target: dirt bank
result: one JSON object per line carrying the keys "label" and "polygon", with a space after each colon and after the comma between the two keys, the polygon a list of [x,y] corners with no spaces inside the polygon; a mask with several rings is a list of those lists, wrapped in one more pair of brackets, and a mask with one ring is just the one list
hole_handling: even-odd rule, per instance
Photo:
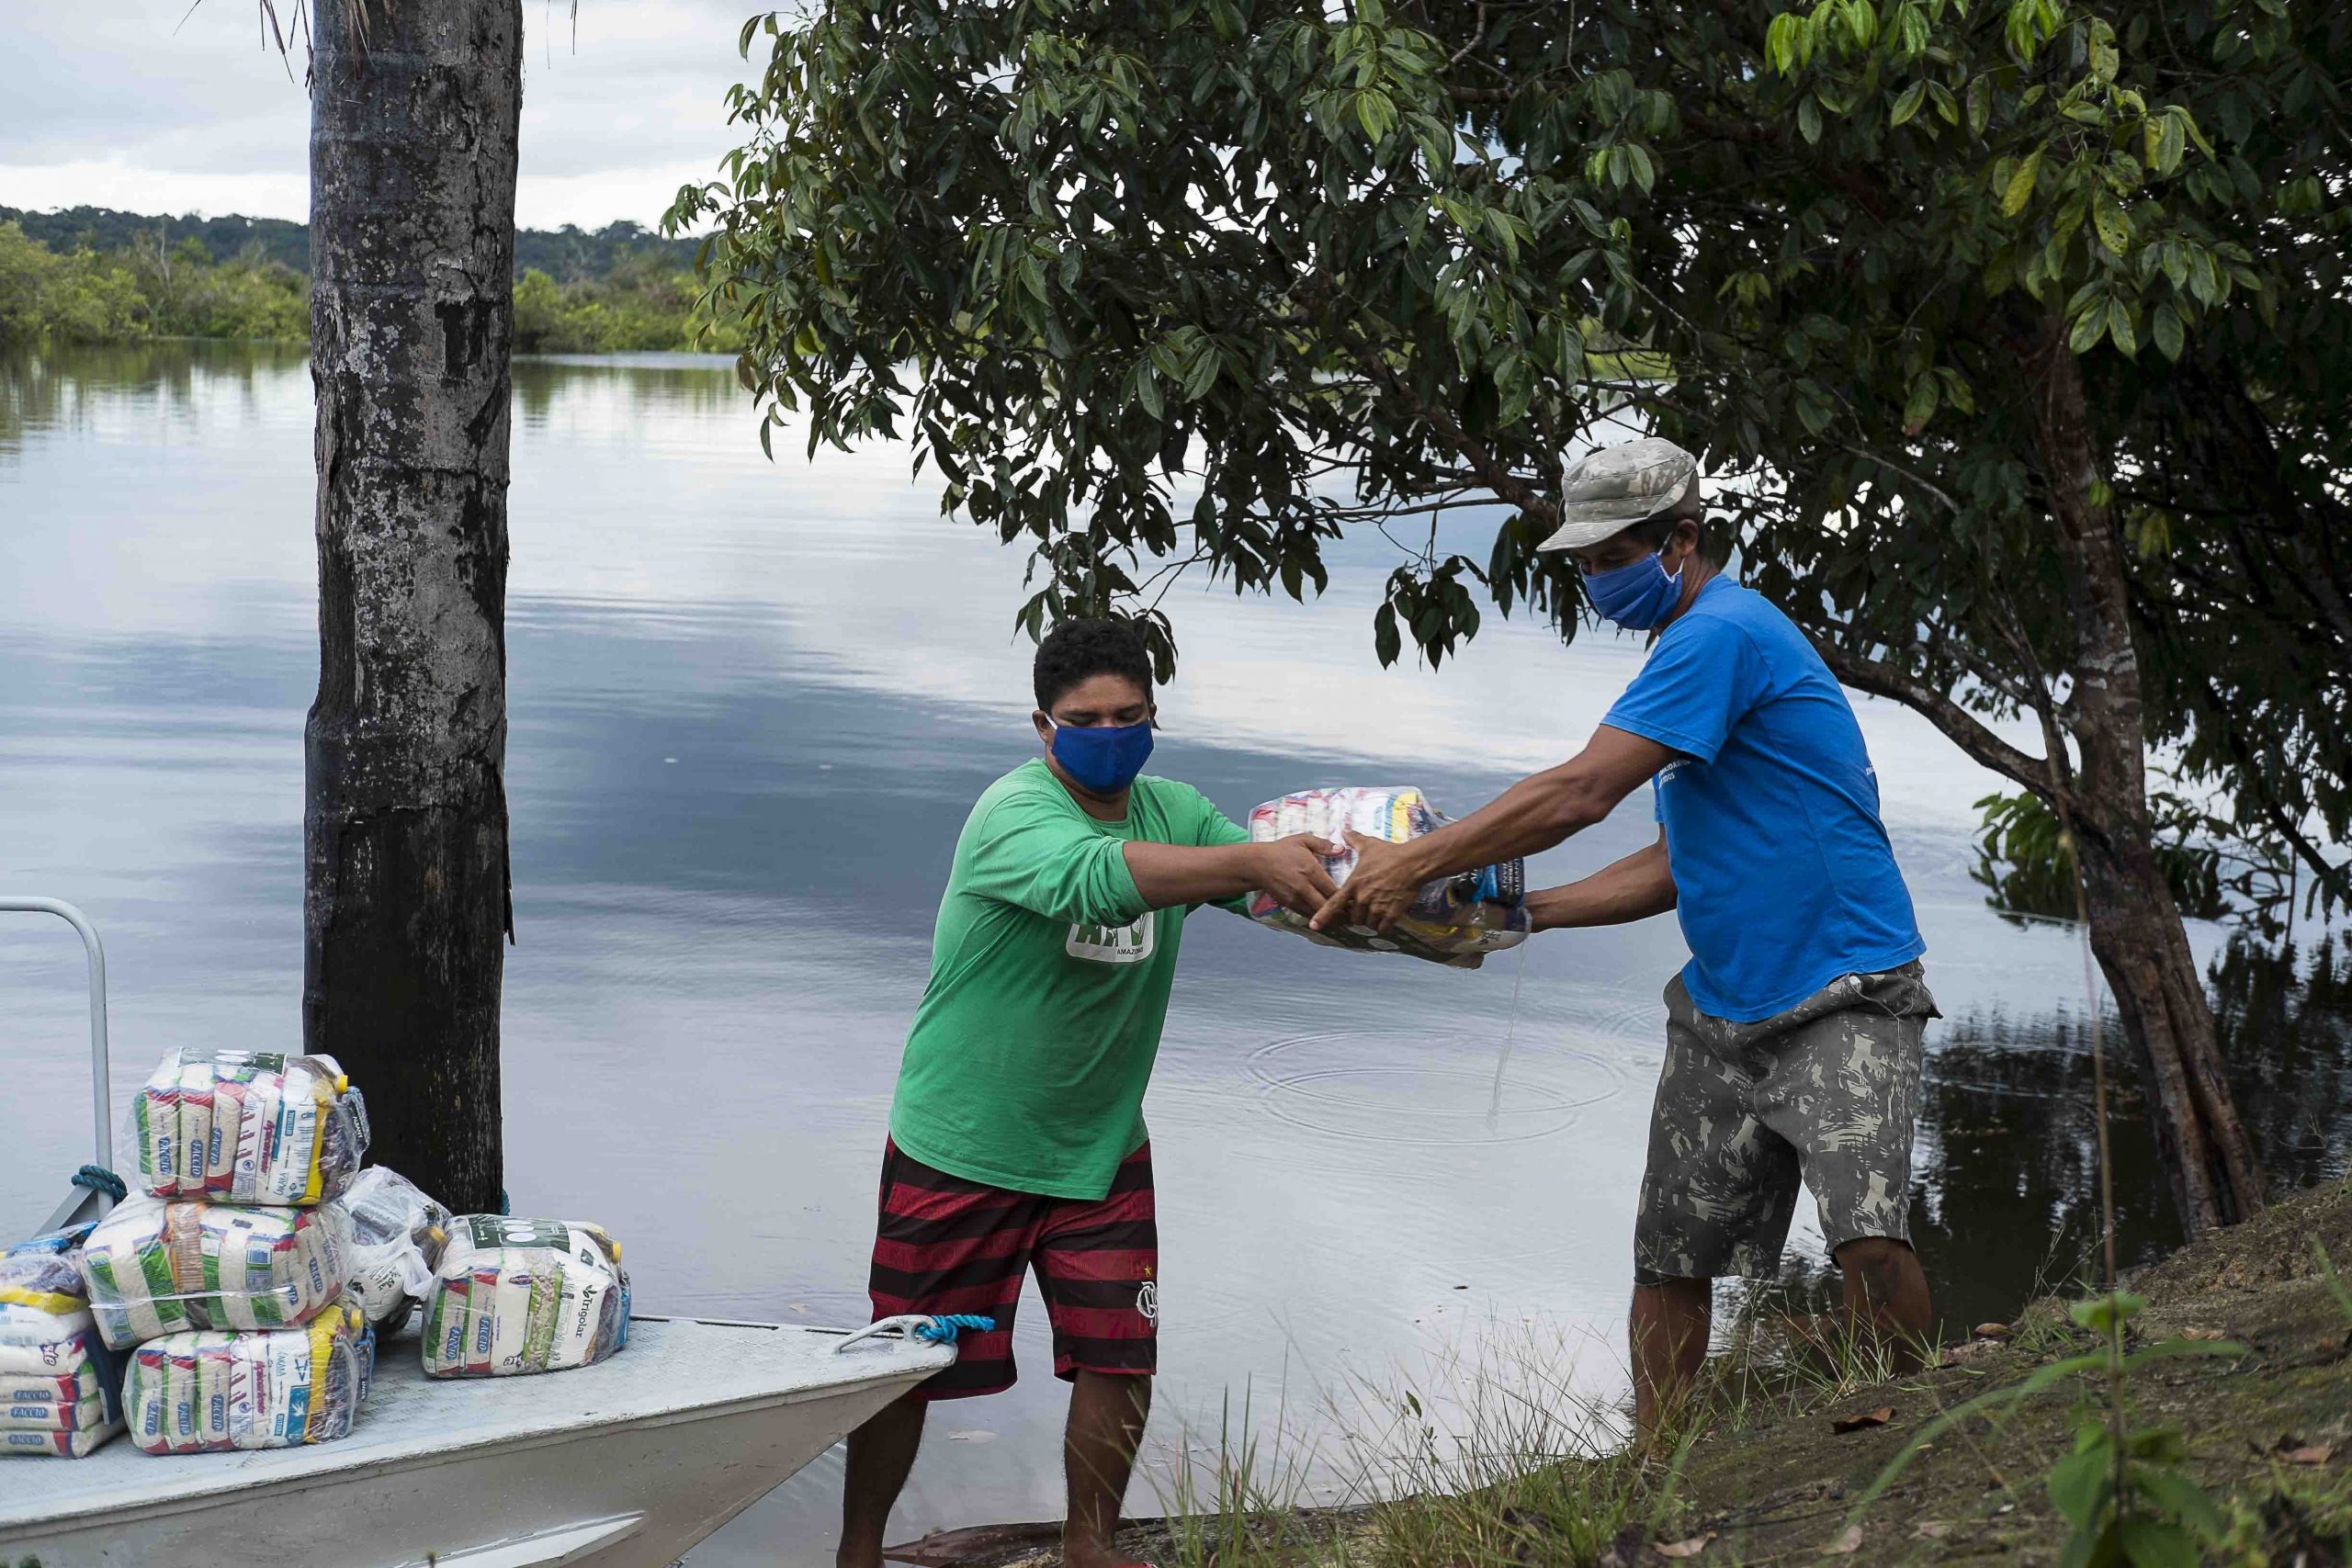
{"label": "dirt bank", "polygon": [[[1344,1568],[1633,1567],[1638,1563],[2055,1563],[2068,1530],[2043,1483],[2085,1410],[2105,1410],[2104,1381],[2069,1376],[1995,1423],[1973,1417],[1943,1432],[1858,1517],[1857,1504],[1889,1464],[1942,1414],[2098,1345],[2054,1297],[2030,1304],[2006,1335],[1948,1348],[1940,1366],[1907,1378],[1870,1383],[1763,1367],[1738,1395],[1717,1400],[1678,1464],[1609,1459],[1533,1472],[1524,1481],[1445,1500],[1412,1499],[1355,1510],[1136,1526],[1125,1542],[1136,1558],[1159,1563]],[[2127,1384],[2128,1424],[2178,1428],[2187,1442],[2181,1467],[2231,1518],[2231,1541],[2213,1560],[2290,1568],[2343,1568],[2352,1551],[2352,1307],[2340,1303],[2321,1269],[2318,1247],[2352,1270],[2352,1182],[2338,1182],[2280,1203],[2246,1224],[2202,1239],[2127,1281],[2149,1304],[2132,1325],[2132,1348],[2187,1340],[2201,1353],[2145,1364]],[[935,1538],[906,1561],[992,1568],[1049,1568],[1059,1560],[1040,1527]]]}

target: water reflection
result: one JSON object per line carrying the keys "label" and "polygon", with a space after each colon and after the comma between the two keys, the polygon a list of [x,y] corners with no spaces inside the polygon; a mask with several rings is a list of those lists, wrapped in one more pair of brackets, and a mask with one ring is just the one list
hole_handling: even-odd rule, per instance
{"label": "water reflection", "polygon": [[[789,431],[768,464],[726,363],[662,355],[637,362],[518,361],[510,589],[511,796],[517,927],[504,1013],[510,1184],[518,1206],[605,1220],[624,1235],[648,1309],[810,1322],[859,1318],[882,1122],[952,840],[979,787],[1027,752],[1026,649],[1009,635],[1021,560],[939,511],[897,447],[802,458]],[[1418,1380],[1496,1324],[1572,1346],[1581,1387],[1614,1392],[1634,1195],[1663,1026],[1659,989],[1683,955],[1671,921],[1536,941],[1475,975],[1330,953],[1228,919],[1203,918],[1187,949],[1149,1111],[1162,1189],[1166,1325],[1158,1455],[1246,1390],[1343,1449],[1317,1396],[1354,1378]],[[310,378],[298,351],[162,344],[6,360],[0,380],[0,882],[84,902],[109,939],[123,1075],[177,1044],[284,1045],[299,1026],[301,719],[313,682]],[[1916,1223],[1951,1314],[1996,1316],[2080,1251],[2089,1123],[2079,951],[2064,930],[1996,919],[1967,876],[1969,803],[1992,786],[1908,714],[1860,703],[1949,1022],[1933,1031]],[[1640,657],[1631,643],[1495,625],[1445,673],[1378,668],[1364,625],[1386,568],[1376,543],[1351,548],[1320,605],[1172,600],[1187,650],[1159,761],[1234,811],[1302,784],[1412,783],[1461,807],[1578,745]],[[66,936],[0,931],[1,1071],[19,1116],[0,1179],[0,1228],[28,1224],[82,1157],[77,953]],[[932,1446],[899,1518],[905,1531],[1054,1511],[1061,1389],[1047,1376],[1043,1313],[1026,1312],[1016,1392],[957,1410],[956,1426],[1005,1439]],[[2251,974],[2232,1027],[2301,1054],[2245,1053],[2250,1110],[2281,1179],[2331,1168],[2345,1128],[2301,1108],[2345,1103],[2342,1030],[2278,1030],[2278,992]],[[695,1552],[696,1565],[826,1560],[840,1472],[828,1459]],[[2129,1247],[2144,1253],[2168,1224],[2125,1072],[2116,1123]],[[1560,881],[1630,852],[1656,830],[1644,798],[1534,868]]]}

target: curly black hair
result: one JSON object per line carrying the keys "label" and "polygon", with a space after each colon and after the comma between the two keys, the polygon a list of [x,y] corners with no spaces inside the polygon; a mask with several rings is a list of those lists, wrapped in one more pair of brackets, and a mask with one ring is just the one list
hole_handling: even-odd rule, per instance
{"label": "curly black hair", "polygon": [[1033,680],[1037,706],[1049,714],[1057,701],[1073,687],[1096,675],[1109,673],[1130,679],[1148,696],[1153,689],[1152,662],[1143,638],[1129,622],[1115,617],[1069,620],[1057,625],[1043,638],[1035,660]]}

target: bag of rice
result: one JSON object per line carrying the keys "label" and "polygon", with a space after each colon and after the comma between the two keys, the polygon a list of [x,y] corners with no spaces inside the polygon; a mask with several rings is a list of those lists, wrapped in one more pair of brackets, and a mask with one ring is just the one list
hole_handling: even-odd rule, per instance
{"label": "bag of rice", "polygon": [[119,1349],[187,1329],[254,1330],[303,1325],[339,1299],[350,1279],[351,1221],[336,1202],[300,1210],[137,1198],[118,1207],[92,1230],[78,1258],[98,1329],[108,1346]]}
{"label": "bag of rice", "polygon": [[[1306,936],[1320,944],[1360,951],[1397,952],[1453,967],[1478,968],[1486,954],[1517,945],[1528,933],[1523,863],[1516,859],[1426,885],[1414,903],[1385,934],[1364,930],[1311,931],[1305,919],[1261,892],[1251,897],[1249,914],[1261,924]],[[1343,884],[1358,860],[1351,838],[1404,842],[1424,835],[1449,820],[1416,787],[1319,789],[1297,792],[1260,806],[1250,815],[1251,840],[1261,842],[1306,832],[1330,840],[1340,852],[1324,863],[1335,883]]]}
{"label": "bag of rice", "polygon": [[138,1185],[153,1196],[201,1198],[268,1206],[308,1206],[336,1198],[356,1175],[368,1137],[363,1100],[331,1056],[182,1049],[166,1057],[140,1091],[123,1136],[135,1152]]}
{"label": "bag of rice", "polygon": [[379,1166],[364,1168],[340,1201],[353,1224],[352,1286],[370,1323],[388,1337],[404,1325],[414,1302],[424,1296],[449,1240],[451,1213],[397,1173]]}
{"label": "bag of rice", "polygon": [[0,1251],[0,1455],[49,1454],[80,1458],[120,1430],[119,1360],[103,1346],[74,1258],[89,1225],[26,1241]]}
{"label": "bag of rice", "polygon": [[334,1440],[348,1434],[363,1394],[359,1337],[367,1330],[364,1314],[338,1303],[302,1327],[251,1332],[181,1331],[142,1345],[131,1357],[122,1395],[133,1443],[149,1455],[285,1448]]}
{"label": "bag of rice", "polygon": [[604,1359],[626,1344],[629,1302],[628,1276],[620,1265],[620,1245],[595,1224],[481,1215],[459,1216],[424,1304],[423,1359],[429,1377],[504,1376],[584,1366]]}

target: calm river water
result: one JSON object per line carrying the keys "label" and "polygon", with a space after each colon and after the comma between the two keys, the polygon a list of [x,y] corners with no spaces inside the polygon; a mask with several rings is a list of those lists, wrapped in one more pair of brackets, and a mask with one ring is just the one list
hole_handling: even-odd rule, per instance
{"label": "calm river water", "polygon": [[[1023,562],[939,508],[901,447],[766,461],[725,361],[666,357],[518,363],[514,446],[510,763],[515,914],[505,1007],[507,1167],[516,1211],[599,1219],[624,1238],[643,1309],[842,1325],[861,1322],[876,1164],[902,1032],[924,980],[932,916],[954,838],[977,791],[1029,753],[1026,645],[1010,635]],[[1134,1507],[1149,1510],[1182,1452],[1245,1405],[1327,1492],[1360,1471],[1335,1416],[1367,1388],[1442,1391],[1472,1346],[1519,1346],[1598,1396],[1619,1390],[1630,1226],[1668,977],[1685,955],[1673,920],[1542,941],[1471,974],[1325,951],[1213,914],[1195,920],[1150,1101],[1165,1245],[1161,1399]],[[291,1048],[299,1039],[301,727],[314,681],[310,378],[300,352],[173,344],[0,362],[0,886],[80,902],[109,941],[119,1100],[164,1050],[188,1043]],[[1950,1316],[1964,1322],[2010,1308],[2036,1275],[2075,1266],[2086,1129],[2081,949],[2064,928],[2004,922],[1968,877],[1973,801],[1995,784],[1908,713],[1858,698],[1939,997],[1914,1213]],[[1634,640],[1493,623],[1455,666],[1381,671],[1368,617],[1390,558],[1378,538],[1345,549],[1320,604],[1245,601],[1207,587],[1170,598],[1185,653],[1153,769],[1194,781],[1234,815],[1287,788],[1413,782],[1457,811],[1577,747],[1642,658]],[[0,1228],[28,1229],[87,1152],[78,950],[62,928],[28,920],[0,932],[0,1097],[8,1107]],[[1023,1313],[1023,1382],[1011,1395],[943,1408],[898,1520],[900,1532],[1056,1513],[1061,1397],[1037,1311]],[[695,1565],[830,1562],[839,1455],[820,1461],[693,1554]],[[1654,833],[1645,794],[1536,867],[1564,880],[1632,850]],[[2120,1113],[2131,1247],[2160,1243],[2165,1226],[2131,1105]]]}

